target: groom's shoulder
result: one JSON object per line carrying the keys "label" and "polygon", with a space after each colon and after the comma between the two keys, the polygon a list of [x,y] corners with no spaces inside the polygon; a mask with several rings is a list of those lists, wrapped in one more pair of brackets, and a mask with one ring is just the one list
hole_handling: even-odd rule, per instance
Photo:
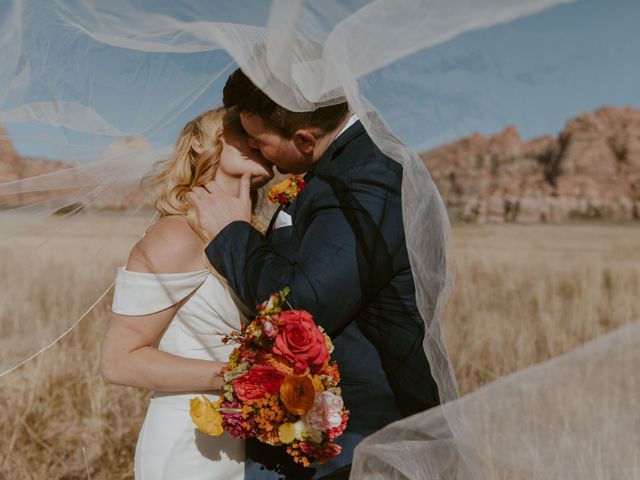
{"label": "groom's shoulder", "polygon": [[385,177],[388,182],[401,182],[402,174],[402,167],[400,163],[392,159],[381,150],[369,136],[365,131],[364,133],[353,139],[337,152],[332,165],[334,172],[339,175],[350,177],[355,179],[373,176],[377,177],[381,175]]}

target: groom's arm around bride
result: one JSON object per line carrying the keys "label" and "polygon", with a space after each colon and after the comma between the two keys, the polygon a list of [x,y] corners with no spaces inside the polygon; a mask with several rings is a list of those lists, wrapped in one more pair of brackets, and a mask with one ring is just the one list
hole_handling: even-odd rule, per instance
{"label": "groom's arm around bride", "polygon": [[[278,457],[276,449],[250,443],[247,452],[246,478],[277,478],[276,474],[261,467],[277,468],[292,478],[347,478],[354,448],[363,438],[393,421],[438,404],[438,394],[422,347],[424,323],[416,307],[415,288],[407,252],[401,209],[402,167],[378,149],[358,120],[350,115],[346,104],[324,107],[312,112],[291,112],[274,103],[238,69],[228,80],[224,92],[224,106],[237,108],[252,145],[284,173],[307,173],[305,188],[286,210],[293,222],[262,235],[246,221],[246,203],[218,192],[199,191],[191,198],[198,208],[202,225],[214,238],[205,250],[210,262],[227,280],[246,306],[255,306],[281,287],[291,286],[290,301],[294,307],[309,310],[335,341],[334,357],[341,367],[343,398],[351,413],[347,431],[336,441],[343,446],[343,454],[323,465],[315,465],[304,471],[291,464],[286,456]],[[228,208],[228,225],[207,225],[207,210]]]}

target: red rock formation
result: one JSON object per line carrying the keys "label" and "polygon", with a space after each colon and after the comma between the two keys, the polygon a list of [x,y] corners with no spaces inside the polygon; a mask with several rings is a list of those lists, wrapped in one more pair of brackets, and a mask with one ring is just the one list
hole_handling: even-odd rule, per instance
{"label": "red rock formation", "polygon": [[[38,188],[30,192],[31,187],[27,186],[23,192],[9,195],[0,195],[0,208],[7,208],[19,206],[36,202],[47,201],[47,206],[55,208],[54,198],[59,198],[61,194],[78,194],[78,199],[91,198],[92,207],[116,209],[125,208],[130,205],[139,205],[143,199],[143,195],[136,186],[116,190],[112,190],[94,196],[89,186],[85,195],[79,192],[79,188],[67,190],[42,191]],[[11,140],[4,129],[0,126],[0,183],[25,179],[58,171],[71,168],[77,165],[69,163],[30,157],[21,157],[16,151]],[[144,138],[122,138],[115,141],[113,145],[104,152],[104,156],[117,157],[123,157],[129,152],[140,152],[151,148],[150,144]],[[76,204],[64,206],[63,211],[74,210],[82,205]],[[78,176],[75,184],[83,185],[82,172],[77,172]]]}
{"label": "red rock formation", "polygon": [[[493,136],[473,135],[421,154],[435,181],[453,218],[477,222],[552,222],[575,218],[597,218],[617,220],[640,219],[640,109],[606,107],[591,113],[582,114],[569,121],[557,138],[546,136],[527,141],[520,137],[515,127],[510,127]],[[0,126],[0,182],[19,179],[70,167],[67,163],[19,157],[6,133]],[[94,201],[99,208],[121,208],[141,202],[140,190],[135,186],[128,190],[105,195]],[[104,154],[116,156],[145,151],[148,145],[144,139],[120,139]],[[10,206],[47,198],[47,192],[12,197]],[[0,197],[0,203],[7,205],[7,198]]]}
{"label": "red rock formation", "polygon": [[547,136],[527,141],[522,140],[513,126],[491,137],[476,134],[421,154],[444,199],[452,217],[466,221],[489,222],[522,222],[559,221],[571,218],[599,218],[621,220],[640,218],[640,111],[632,108],[621,109],[609,107],[581,115],[569,121],[557,139]]}
{"label": "red rock formation", "polygon": [[[72,165],[68,163],[56,161],[50,161],[38,158],[22,157],[17,153],[11,140],[5,129],[0,124],[0,182],[9,182],[44,174],[71,167]],[[51,194],[47,192],[36,192],[32,193],[22,193],[0,196],[0,207],[13,207],[44,200],[50,198]]]}
{"label": "red rock formation", "polygon": [[7,181],[21,178],[22,165],[20,156],[17,153],[9,136],[4,128],[0,124],[0,181]]}

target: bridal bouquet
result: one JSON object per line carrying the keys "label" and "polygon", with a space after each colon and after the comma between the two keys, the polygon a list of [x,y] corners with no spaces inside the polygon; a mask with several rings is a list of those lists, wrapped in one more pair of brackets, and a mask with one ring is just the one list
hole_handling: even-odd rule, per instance
{"label": "bridal bouquet", "polygon": [[283,310],[289,289],[271,295],[269,300],[258,306],[258,313],[255,319],[240,331],[224,338],[225,343],[232,342],[238,344],[230,356],[228,365],[224,370],[224,393],[215,403],[204,397],[191,399],[191,416],[198,429],[210,435],[219,436],[225,431],[235,437],[243,439],[254,437],[264,443],[275,446],[286,446],[288,454],[298,463],[308,466],[314,461],[322,463],[339,454],[342,448],[332,442],[345,431],[349,411],[345,409],[339,386],[340,376],[337,363],[329,358],[333,348],[331,340],[313,320],[312,316],[305,310]]}

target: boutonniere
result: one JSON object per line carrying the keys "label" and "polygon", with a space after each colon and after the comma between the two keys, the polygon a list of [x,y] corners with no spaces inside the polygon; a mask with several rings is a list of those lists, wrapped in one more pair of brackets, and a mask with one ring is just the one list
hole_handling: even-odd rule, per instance
{"label": "boutonniere", "polygon": [[273,203],[278,203],[283,206],[289,206],[297,197],[305,187],[305,182],[304,178],[291,175],[289,175],[286,179],[274,185],[269,189],[268,196],[269,200]]}

